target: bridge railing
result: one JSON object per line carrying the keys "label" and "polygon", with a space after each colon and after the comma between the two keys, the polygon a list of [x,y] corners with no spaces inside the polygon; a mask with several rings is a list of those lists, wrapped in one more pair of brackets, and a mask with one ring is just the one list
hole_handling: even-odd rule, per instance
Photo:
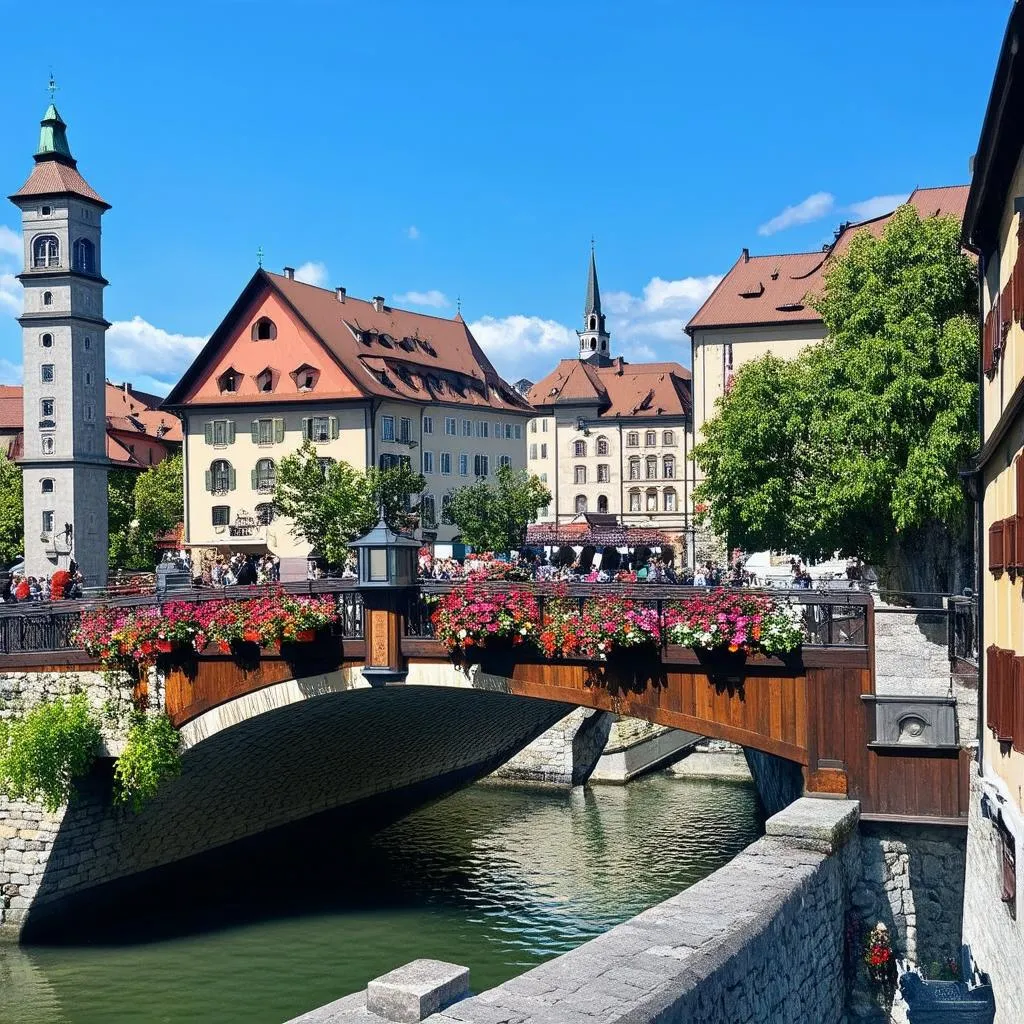
{"label": "bridge railing", "polygon": [[[51,652],[79,650],[75,637],[83,612],[106,607],[132,608],[145,607],[161,607],[169,603],[221,600],[241,600],[265,596],[268,588],[264,586],[234,587],[176,592],[161,598],[151,594],[104,599],[64,600],[53,602],[27,602],[15,604],[0,604],[0,655],[11,655],[29,652]],[[319,580],[280,585],[284,592],[297,595],[335,595],[339,612],[338,635],[346,639],[362,639],[364,635],[364,613],[362,597],[352,580]]]}
{"label": "bridge railing", "polygon": [[[808,637],[806,646],[823,647],[867,647],[869,643],[869,609],[873,603],[869,594],[851,591],[772,590],[766,591],[743,591],[743,593],[762,593],[775,599],[789,601],[797,608]],[[631,599],[655,609],[663,622],[666,608],[673,603],[708,592],[710,588],[703,588],[650,584],[580,583],[559,587],[559,598],[577,601],[581,609],[588,599],[614,595]],[[410,594],[405,620],[405,636],[411,639],[432,640],[435,636],[432,614],[437,598],[465,584],[460,581],[425,582],[418,591]],[[545,604],[556,595],[552,584],[518,584],[514,587],[534,594],[538,600],[541,622],[545,620]],[[475,587],[484,592],[498,593],[508,590],[508,582],[480,582]]]}

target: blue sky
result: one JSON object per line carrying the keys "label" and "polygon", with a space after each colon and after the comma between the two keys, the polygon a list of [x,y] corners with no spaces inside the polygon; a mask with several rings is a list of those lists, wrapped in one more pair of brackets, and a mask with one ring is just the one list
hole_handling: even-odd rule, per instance
{"label": "blue sky", "polygon": [[[30,171],[51,67],[58,82],[57,102],[83,175],[114,207],[104,218],[104,271],[107,278],[108,378],[167,389],[249,280],[261,245],[269,268],[300,267],[316,282],[450,316],[460,295],[465,318],[506,377],[538,376],[575,349],[592,234],[616,353],[689,362],[681,326],[745,245],[754,253],[819,248],[839,221],[881,211],[915,187],[967,181],[1010,0],[837,0],[796,2],[536,2],[265,3],[261,0],[87,5],[50,1],[44,11],[22,3],[6,8],[0,127],[0,178],[5,196],[19,187]],[[18,210],[6,203],[0,215],[0,382],[20,380],[16,238]]]}

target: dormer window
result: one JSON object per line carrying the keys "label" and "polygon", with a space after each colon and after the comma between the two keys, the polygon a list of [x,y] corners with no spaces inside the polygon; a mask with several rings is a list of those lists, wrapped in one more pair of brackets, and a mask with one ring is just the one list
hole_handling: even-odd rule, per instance
{"label": "dormer window", "polygon": [[277,336],[277,329],[275,323],[269,318],[264,316],[255,321],[251,330],[251,337],[253,341],[275,340]]}
{"label": "dormer window", "polygon": [[58,238],[52,235],[44,235],[35,239],[33,243],[33,269],[42,269],[58,266],[60,261],[60,248]]}
{"label": "dormer window", "polygon": [[266,368],[257,375],[256,382],[258,391],[262,393],[268,393],[273,390],[274,380],[274,375],[272,369]]}
{"label": "dormer window", "polygon": [[290,374],[295,382],[297,390],[302,391],[314,390],[318,381],[320,370],[307,364],[303,364]]}
{"label": "dormer window", "polygon": [[232,368],[230,368],[218,377],[218,384],[219,390],[223,393],[236,393],[239,389],[242,376]]}

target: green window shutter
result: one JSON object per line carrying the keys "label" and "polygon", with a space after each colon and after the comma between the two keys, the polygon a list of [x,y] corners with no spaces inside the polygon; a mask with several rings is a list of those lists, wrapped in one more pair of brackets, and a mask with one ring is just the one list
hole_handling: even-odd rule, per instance
{"label": "green window shutter", "polygon": [[229,469],[229,485],[228,489],[233,491],[236,487],[236,472],[233,467]]}
{"label": "green window shutter", "polygon": [[309,426],[310,422],[309,418],[302,418],[302,435],[304,441],[309,439],[310,435],[310,430]]}
{"label": "green window shutter", "polygon": [[339,435],[338,425],[336,417],[332,416],[329,419],[330,435],[331,439],[337,439]]}
{"label": "green window shutter", "polygon": [[205,443],[208,445],[213,445],[214,441],[214,429],[212,421],[204,424]]}
{"label": "green window shutter", "polygon": [[251,485],[254,491],[257,487],[257,470],[253,469],[251,472]]}
{"label": "green window shutter", "polygon": [[213,489],[213,481],[212,474],[211,470],[205,470],[205,487],[207,491],[212,493]]}
{"label": "green window shutter", "polygon": [[285,422],[283,418],[274,418],[274,437],[275,443],[280,443],[284,441],[285,426]]}
{"label": "green window shutter", "polygon": [[234,420],[229,420],[226,427],[227,443],[232,445],[235,441],[236,432]]}
{"label": "green window shutter", "polygon": [[258,444],[260,432],[259,425],[259,420],[251,420],[251,439],[254,444]]}

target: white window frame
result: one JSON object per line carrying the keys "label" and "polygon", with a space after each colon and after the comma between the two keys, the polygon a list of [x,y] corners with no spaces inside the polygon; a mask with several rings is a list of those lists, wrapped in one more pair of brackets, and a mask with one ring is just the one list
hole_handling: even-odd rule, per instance
{"label": "white window frame", "polygon": [[445,432],[446,436],[457,436],[457,417],[445,417]]}
{"label": "white window frame", "polygon": [[423,417],[422,426],[422,432],[424,435],[433,434],[433,427],[432,416],[427,415]]}
{"label": "white window frame", "polygon": [[442,452],[439,457],[440,469],[441,475],[451,475],[451,452]]}
{"label": "white window frame", "polygon": [[396,440],[395,431],[395,417],[392,415],[382,415],[381,420],[381,436],[383,441],[388,442],[392,442]]}
{"label": "white window frame", "polygon": [[469,455],[466,451],[459,454],[459,476],[469,476]]}
{"label": "white window frame", "polygon": [[434,474],[434,453],[431,451],[423,451],[423,474]]}

